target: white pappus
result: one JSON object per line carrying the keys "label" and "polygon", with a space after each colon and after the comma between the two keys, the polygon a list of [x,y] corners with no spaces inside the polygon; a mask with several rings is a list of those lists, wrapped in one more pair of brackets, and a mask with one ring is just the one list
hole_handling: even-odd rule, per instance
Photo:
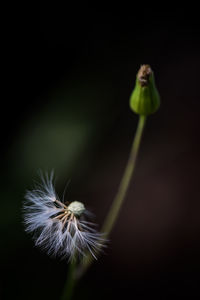
{"label": "white pappus", "polygon": [[33,236],[35,241],[35,245],[40,247],[46,250],[48,254],[72,259],[75,253],[84,254],[87,250],[96,258],[95,253],[102,247],[103,241],[102,234],[98,233],[93,227],[94,224],[86,221],[84,216],[88,215],[83,203],[74,200],[68,205],[61,201],[56,194],[53,183],[54,173],[53,170],[50,175],[40,173],[41,183],[36,185],[32,191],[27,191],[25,197],[26,201],[23,208],[24,212],[24,220],[27,233],[28,232],[34,232]]}

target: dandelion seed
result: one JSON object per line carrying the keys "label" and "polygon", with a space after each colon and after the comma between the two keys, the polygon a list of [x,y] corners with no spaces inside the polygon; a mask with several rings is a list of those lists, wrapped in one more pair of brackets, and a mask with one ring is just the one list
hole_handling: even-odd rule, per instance
{"label": "dandelion seed", "polygon": [[95,259],[96,258],[95,253],[101,248],[103,241],[102,235],[99,233],[92,227],[94,224],[86,221],[84,217],[88,214],[83,203],[77,201],[73,201],[68,205],[61,201],[56,194],[53,183],[54,174],[52,170],[50,177],[47,173],[44,175],[40,173],[41,183],[36,185],[35,189],[26,193],[25,198],[27,200],[24,206],[24,219],[27,232],[33,232],[34,234],[35,245],[45,249],[49,255],[59,256],[63,258],[73,258],[75,253],[84,254],[87,249],[89,251]]}

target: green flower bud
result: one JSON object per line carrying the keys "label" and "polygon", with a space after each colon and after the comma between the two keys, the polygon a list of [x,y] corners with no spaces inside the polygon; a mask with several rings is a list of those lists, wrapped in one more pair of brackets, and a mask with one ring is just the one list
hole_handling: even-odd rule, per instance
{"label": "green flower bud", "polygon": [[130,98],[130,106],[133,111],[138,114],[146,116],[152,114],[157,111],[160,105],[160,99],[159,94],[155,85],[153,73],[150,66],[148,65],[142,65],[139,70],[136,79],[136,84],[134,89]]}

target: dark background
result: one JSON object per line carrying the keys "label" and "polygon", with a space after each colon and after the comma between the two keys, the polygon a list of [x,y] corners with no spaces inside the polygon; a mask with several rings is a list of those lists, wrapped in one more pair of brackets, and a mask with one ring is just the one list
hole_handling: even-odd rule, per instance
{"label": "dark background", "polygon": [[31,187],[39,168],[46,170],[55,169],[57,191],[61,195],[67,181],[71,179],[66,199],[83,201],[96,216],[96,222],[101,225],[116,191],[126,163],[138,117],[129,110],[129,98],[134,85],[136,73],[141,64],[149,63],[154,71],[162,103],[159,111],[148,119],[135,175],[126,200],[105,252],[93,266],[76,290],[75,299],[117,299],[121,297],[125,299],[166,299],[177,298],[198,299],[200,295],[200,225],[199,172],[200,168],[199,115],[200,110],[199,71],[200,32],[198,10],[190,3],[176,7],[168,2],[154,5],[150,3],[109,3],[97,2],[51,3],[40,2],[39,6],[32,3],[11,5],[3,13],[2,60],[3,70],[1,112],[1,216],[0,220],[2,236],[1,251],[2,299],[59,299],[66,277],[68,263],[52,259],[35,247],[30,236],[24,233],[21,210],[25,190]]}

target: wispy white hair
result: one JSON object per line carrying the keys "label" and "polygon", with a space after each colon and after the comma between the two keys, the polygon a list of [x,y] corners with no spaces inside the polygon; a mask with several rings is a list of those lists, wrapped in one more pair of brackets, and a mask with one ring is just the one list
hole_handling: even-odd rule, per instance
{"label": "wispy white hair", "polygon": [[40,247],[46,250],[48,254],[62,257],[63,258],[67,257],[71,259],[76,252],[83,255],[87,249],[96,259],[95,252],[101,248],[103,240],[102,235],[93,228],[94,223],[87,222],[84,218],[87,213],[83,204],[77,201],[72,202],[68,206],[58,198],[53,184],[54,172],[52,171],[50,175],[40,173],[41,182],[36,184],[34,189],[26,193],[25,197],[26,201],[23,206],[26,231],[33,233],[33,237],[35,241],[35,245]]}

